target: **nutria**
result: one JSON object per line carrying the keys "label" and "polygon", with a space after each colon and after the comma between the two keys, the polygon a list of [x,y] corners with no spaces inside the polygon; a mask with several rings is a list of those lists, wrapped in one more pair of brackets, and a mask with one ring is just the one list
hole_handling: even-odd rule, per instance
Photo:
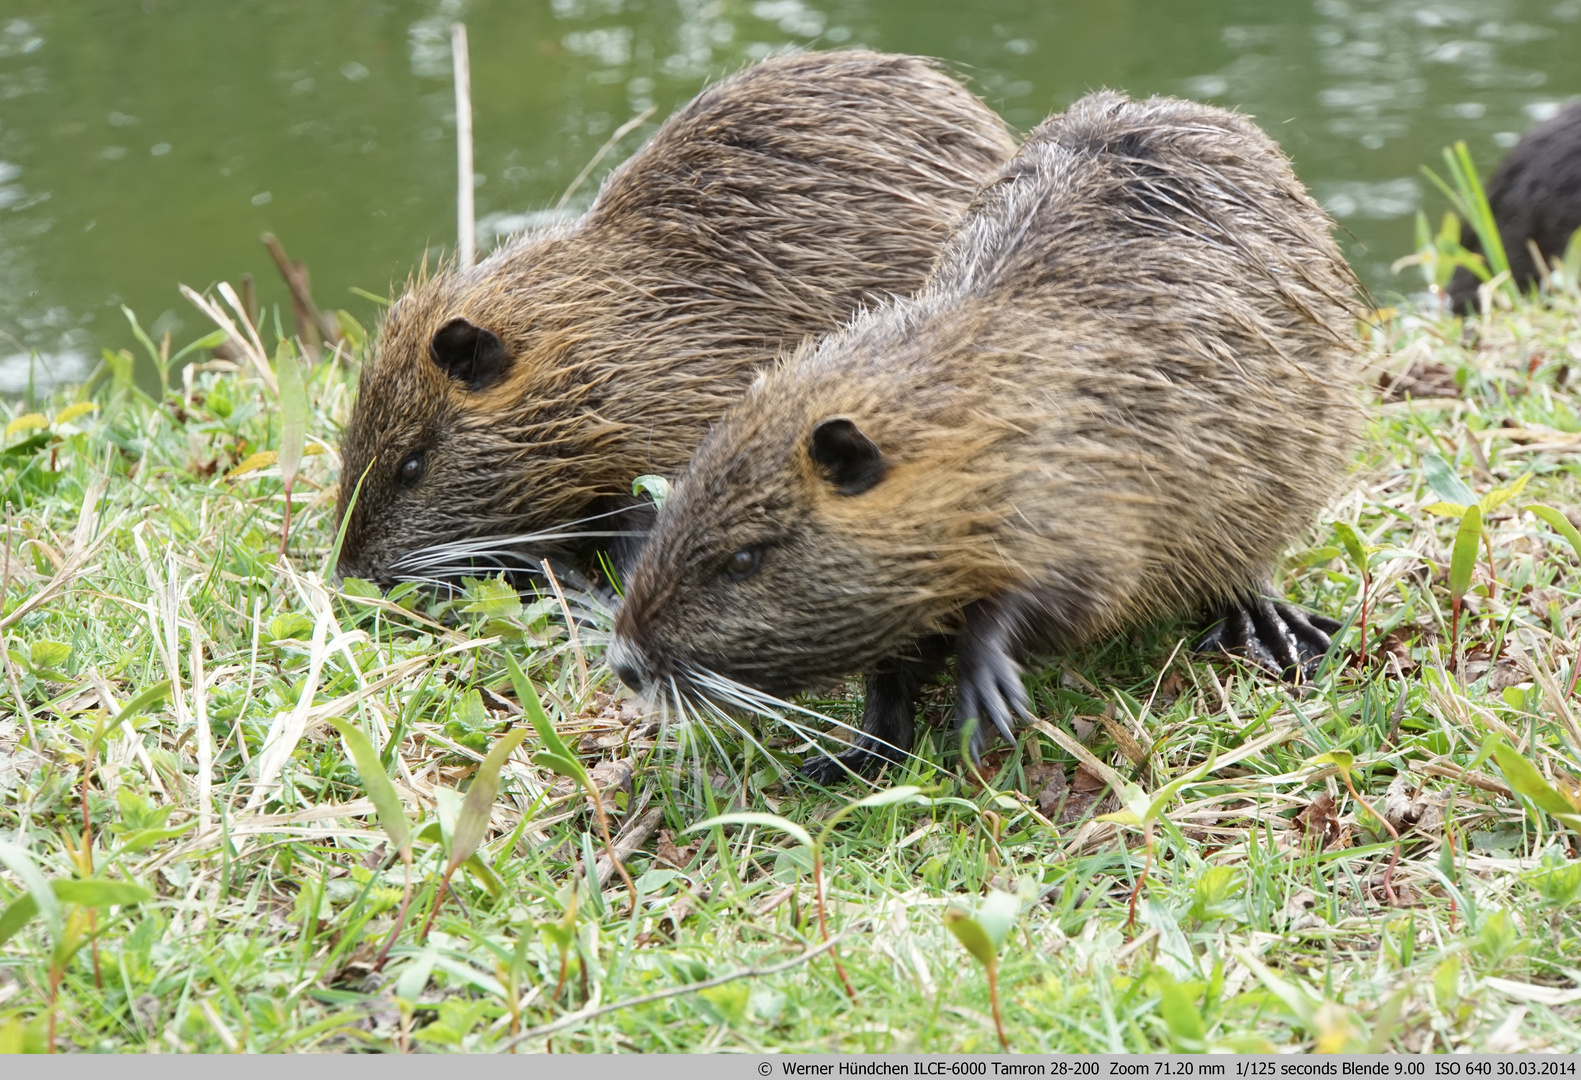
{"label": "nutria", "polygon": [[[1539,274],[1527,243],[1534,243],[1545,261],[1564,254],[1571,237],[1581,225],[1581,100],[1529,130],[1500,163],[1485,190],[1515,283],[1523,292],[1534,284]],[[1464,315],[1476,310],[1479,279],[1463,266],[1455,271],[1448,290],[1454,309]],[[1461,245],[1481,254],[1481,245],[1468,222],[1462,228]]]}
{"label": "nutria", "polygon": [[[765,374],[704,440],[661,511],[629,581],[608,657],[617,674],[640,693],[752,699],[739,685],[779,696],[860,671],[868,674],[862,738],[841,758],[860,770],[909,751],[916,694],[954,646],[957,721],[985,721],[1009,739],[1013,717],[1029,711],[1018,662],[1031,650],[1076,645],[1130,624],[1216,608],[1225,614],[1214,643],[1248,646],[1289,669],[1325,651],[1336,626],[1265,598],[1275,556],[1310,523],[1334,487],[1354,438],[1357,349],[1350,329],[1357,284],[1330,237],[1331,222],[1307,194],[1276,145],[1243,116],[1191,102],[1097,93],[1043,124],[975,204],[917,296],[891,301]],[[819,780],[840,775],[833,759],[809,766]],[[986,743],[978,723],[972,751]]]}
{"label": "nutria", "polygon": [[631,484],[641,474],[676,475],[710,424],[744,391],[754,371],[808,335],[831,331],[862,307],[920,287],[956,219],[1015,150],[1002,121],[976,97],[924,59],[857,51],[771,58],[703,90],[605,182],[590,209],[572,225],[524,235],[470,269],[449,268],[412,284],[382,323],[376,353],[364,369],[344,443],[339,500],[341,516],[361,483],[345,534],[338,570],[388,585],[399,578],[453,578],[477,562],[509,562],[515,553],[584,555],[608,545],[623,564],[635,545],[610,534],[640,532],[643,522],[609,516],[635,504]]}

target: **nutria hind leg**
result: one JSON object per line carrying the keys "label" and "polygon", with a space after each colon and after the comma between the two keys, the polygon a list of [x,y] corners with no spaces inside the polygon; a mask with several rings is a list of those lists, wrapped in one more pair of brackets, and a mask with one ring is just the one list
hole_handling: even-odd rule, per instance
{"label": "nutria hind leg", "polygon": [[949,638],[937,634],[918,643],[913,652],[887,660],[866,678],[862,731],[849,749],[836,755],[823,754],[808,759],[800,769],[802,777],[825,787],[852,774],[872,779],[886,763],[902,763],[909,756],[913,742],[916,710],[923,686],[942,670],[950,645]]}
{"label": "nutria hind leg", "polygon": [[1306,611],[1267,595],[1272,585],[1265,585],[1249,596],[1224,603],[1215,611],[1212,624],[1196,645],[1199,652],[1221,652],[1240,655],[1291,680],[1310,677],[1331,646],[1332,636],[1342,624],[1326,616]]}
{"label": "nutria hind leg", "polygon": [[1017,717],[1031,722],[1030,699],[1021,676],[1021,668],[1011,654],[1021,627],[1020,603],[1013,599],[987,599],[968,605],[965,624],[957,641],[956,721],[958,729],[974,719],[978,722],[971,735],[970,750],[974,762],[980,759],[989,742],[989,723],[1012,746],[1015,742],[1013,723]]}

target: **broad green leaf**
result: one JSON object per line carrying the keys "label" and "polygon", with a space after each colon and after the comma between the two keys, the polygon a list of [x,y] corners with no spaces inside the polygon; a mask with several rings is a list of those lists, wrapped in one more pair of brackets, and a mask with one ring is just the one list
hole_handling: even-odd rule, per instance
{"label": "broad green leaf", "polygon": [[1493,748],[1494,757],[1512,788],[1537,807],[1573,829],[1581,829],[1581,806],[1573,799],[1551,786],[1532,764],[1501,739]]}
{"label": "broad green leaf", "polygon": [[482,883],[492,898],[497,900],[503,893],[504,889],[503,883],[488,865],[484,863],[479,854],[474,853],[461,864]]}
{"label": "broad green leaf", "polygon": [[1333,766],[1348,776],[1354,771],[1354,755],[1348,751],[1336,750],[1319,754],[1310,759],[1309,764],[1315,767]]}
{"label": "broad green leaf", "polygon": [[152,894],[145,888],[134,883],[93,878],[83,879],[57,879],[50,883],[57,900],[92,907],[102,907],[137,904],[147,900]]}
{"label": "broad green leaf", "polygon": [[293,350],[283,341],[276,355],[276,372],[279,384],[281,419],[279,459],[282,481],[288,491],[293,483],[305,449],[308,408],[300,367]]}
{"label": "broad green leaf", "polygon": [[1578,558],[1581,558],[1581,534],[1562,512],[1555,508],[1545,504],[1535,503],[1527,505],[1525,509],[1531,512],[1561,535],[1573,548]]}
{"label": "broad green leaf", "polygon": [[144,850],[159,842],[181,836],[199,824],[195,818],[179,826],[168,828],[150,828],[138,829],[127,832],[114,850],[114,854],[119,855],[136,853]]}
{"label": "broad green leaf", "polygon": [[1495,489],[1480,500],[1479,505],[1485,517],[1494,509],[1520,494],[1530,479],[1532,474],[1527,473],[1522,475],[1509,485]]}
{"label": "broad green leaf", "polygon": [[1478,546],[1482,529],[1482,515],[1479,505],[1470,505],[1467,509],[1459,527],[1452,549],[1449,583],[1452,597],[1458,600],[1464,596],[1469,586],[1478,551]]}
{"label": "broad green leaf", "polygon": [[997,954],[1007,936],[1018,920],[1021,908],[1020,901],[1015,895],[991,888],[977,909],[976,919],[983,929]]}
{"label": "broad green leaf", "polygon": [[[55,893],[26,850],[10,842],[0,840],[0,862],[10,869],[22,883],[35,906],[35,910],[42,913],[49,931],[51,941],[58,947],[62,939],[62,925],[61,912]],[[24,920],[31,918],[31,913]]]}
{"label": "broad green leaf", "polygon": [[1177,1040],[1201,1043],[1205,1035],[1205,1028],[1192,996],[1178,983],[1160,968],[1154,971],[1152,980],[1160,995],[1159,1011],[1171,1033]]}
{"label": "broad green leaf", "polygon": [[351,754],[364,788],[376,809],[381,826],[406,861],[410,858],[411,825],[399,796],[381,763],[379,756],[364,733],[348,720],[331,717],[327,722],[338,731]]}
{"label": "broad green leaf", "polygon": [[260,471],[274,465],[278,459],[277,451],[263,450],[251,454],[226,474],[227,479],[233,479],[255,471]]}
{"label": "broad green leaf", "polygon": [[30,647],[30,662],[32,669],[58,670],[69,658],[72,652],[72,646],[66,643],[48,640],[40,640],[32,643]]}
{"label": "broad green leaf", "polygon": [[43,413],[32,412],[18,416],[7,424],[5,434],[7,438],[17,434],[49,427],[49,421]]}
{"label": "broad green leaf", "polygon": [[711,817],[688,828],[685,833],[696,832],[724,825],[754,825],[777,829],[789,835],[800,843],[809,847],[813,846],[813,839],[806,829],[795,823],[777,815],[760,812],[738,812]]}
{"label": "broad green leaf", "polygon": [[98,411],[99,407],[97,403],[90,401],[79,401],[68,406],[57,413],[54,423],[58,425],[69,423],[86,414]]}
{"label": "broad green leaf", "polygon": [[524,739],[528,732],[526,728],[518,727],[501,736],[478,767],[456,820],[449,853],[449,864],[447,871],[452,870],[473,855],[484,836],[500,785],[500,770],[508,757]]}
{"label": "broad green leaf", "polygon": [[1355,566],[1365,574],[1367,568],[1367,557],[1362,542],[1352,526],[1343,522],[1334,522],[1334,529]]}
{"label": "broad green leaf", "polygon": [[1467,504],[1441,501],[1427,505],[1423,508],[1424,512],[1438,516],[1462,518],[1467,508]]}
{"label": "broad green leaf", "polygon": [[1476,495],[1456,474],[1453,468],[1439,455],[1432,453],[1422,455],[1422,461],[1424,476],[1431,490],[1443,500],[1447,502],[1468,506],[1477,502]]}
{"label": "broad green leaf", "polygon": [[403,1001],[414,1002],[426,986],[439,956],[437,943],[430,943],[402,972],[394,987],[394,996]]}
{"label": "broad green leaf", "polygon": [[959,908],[949,908],[944,915],[945,926],[977,961],[987,970],[994,970],[997,965],[997,952],[985,928],[969,913]]}

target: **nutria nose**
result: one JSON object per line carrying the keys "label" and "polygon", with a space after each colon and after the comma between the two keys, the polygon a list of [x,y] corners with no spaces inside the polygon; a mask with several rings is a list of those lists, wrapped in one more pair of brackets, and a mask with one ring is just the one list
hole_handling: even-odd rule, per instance
{"label": "nutria nose", "polygon": [[622,635],[617,632],[607,652],[607,659],[613,671],[628,687],[639,694],[644,692],[651,678],[646,658],[639,647]]}

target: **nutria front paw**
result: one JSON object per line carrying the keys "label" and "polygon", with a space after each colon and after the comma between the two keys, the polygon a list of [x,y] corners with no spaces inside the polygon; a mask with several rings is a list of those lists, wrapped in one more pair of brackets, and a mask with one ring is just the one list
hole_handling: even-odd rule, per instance
{"label": "nutria front paw", "polygon": [[978,722],[971,736],[970,751],[975,762],[988,747],[988,723],[1012,746],[1015,742],[1013,724],[1016,716],[1031,722],[1030,699],[1021,677],[1021,669],[1005,649],[1002,641],[987,640],[962,634],[957,659],[956,724],[961,727],[974,718]]}
{"label": "nutria front paw", "polygon": [[1330,647],[1333,635],[1342,624],[1326,616],[1306,611],[1284,602],[1259,595],[1251,599],[1226,603],[1216,614],[1216,620],[1199,641],[1197,649],[1202,652],[1223,652],[1243,656],[1287,679],[1310,678]]}
{"label": "nutria front paw", "polygon": [[855,776],[864,779],[875,779],[886,764],[900,761],[900,751],[862,736],[850,749],[837,754],[819,753],[804,760],[798,771],[799,778],[814,784],[827,787]]}

